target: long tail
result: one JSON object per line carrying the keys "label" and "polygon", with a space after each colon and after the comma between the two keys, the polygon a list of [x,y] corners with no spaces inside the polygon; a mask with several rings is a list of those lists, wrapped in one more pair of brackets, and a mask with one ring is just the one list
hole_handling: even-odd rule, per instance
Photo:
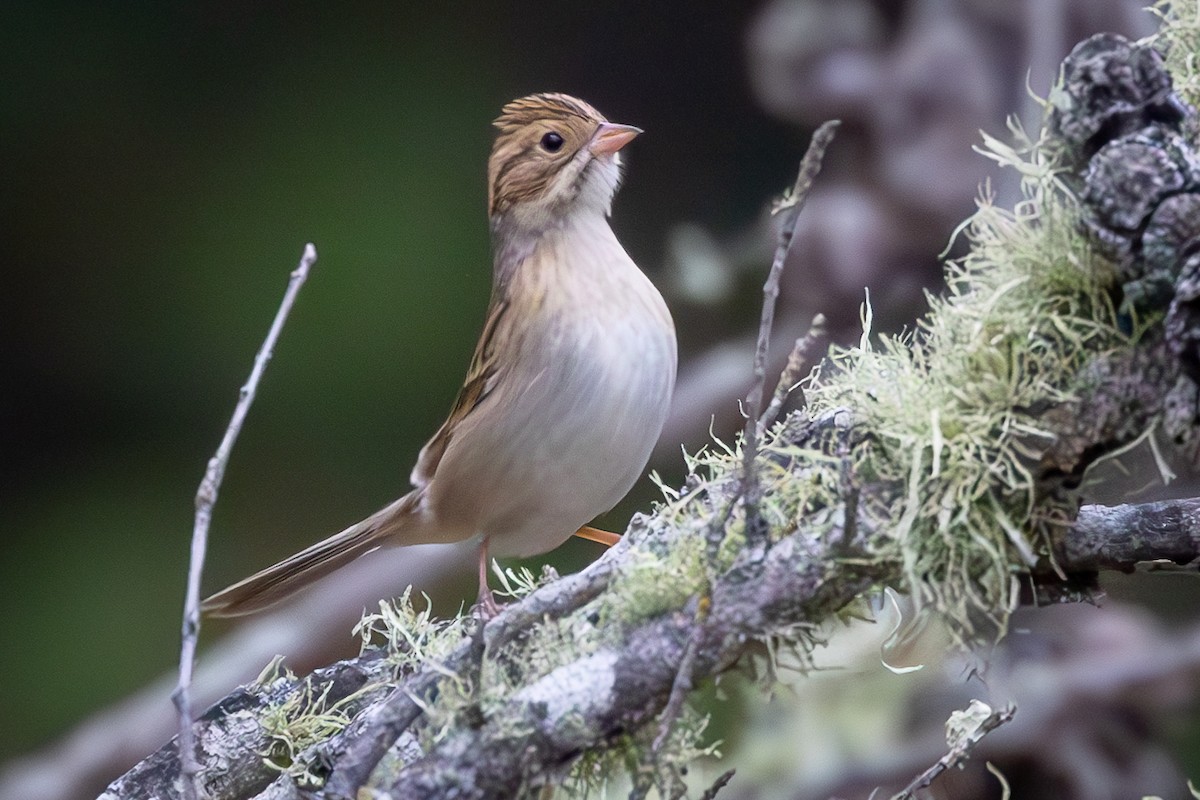
{"label": "long tail", "polygon": [[404,530],[413,523],[419,500],[419,491],[413,491],[358,523],[285,559],[280,562],[236,583],[204,600],[201,607],[203,612],[213,617],[231,617],[255,613],[279,602],[318,579],[392,540],[396,544],[405,543]]}

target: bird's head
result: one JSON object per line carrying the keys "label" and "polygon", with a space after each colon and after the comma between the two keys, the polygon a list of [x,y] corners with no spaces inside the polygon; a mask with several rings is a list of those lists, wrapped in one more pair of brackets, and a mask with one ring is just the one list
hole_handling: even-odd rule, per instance
{"label": "bird's head", "polygon": [[609,122],[589,104],[566,94],[547,93],[527,96],[508,103],[493,124],[500,130],[489,160],[489,213],[494,223],[506,217],[524,228],[547,228],[575,213],[608,213],[621,176],[620,150],[642,131],[638,128]]}

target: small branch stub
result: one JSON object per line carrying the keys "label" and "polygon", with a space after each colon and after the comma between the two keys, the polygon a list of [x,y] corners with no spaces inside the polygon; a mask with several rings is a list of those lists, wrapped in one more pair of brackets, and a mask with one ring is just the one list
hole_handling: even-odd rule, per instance
{"label": "small branch stub", "polygon": [[989,732],[1012,720],[1017,709],[1012,705],[996,710],[978,700],[973,700],[966,710],[954,712],[946,722],[949,751],[933,765],[924,771],[899,793],[893,796],[891,800],[915,800],[918,791],[928,788],[944,772],[965,762],[975,747]]}
{"label": "small branch stub", "polygon": [[[761,437],[769,426],[778,420],[785,404],[795,391],[799,391],[799,384],[803,377],[804,369],[810,365],[809,355],[818,342],[826,336],[826,317],[818,312],[813,318],[808,332],[802,337],[796,340],[785,367],[781,374],[772,400],[759,419],[757,433]],[[805,400],[801,390],[800,395],[800,405],[804,406]]]}

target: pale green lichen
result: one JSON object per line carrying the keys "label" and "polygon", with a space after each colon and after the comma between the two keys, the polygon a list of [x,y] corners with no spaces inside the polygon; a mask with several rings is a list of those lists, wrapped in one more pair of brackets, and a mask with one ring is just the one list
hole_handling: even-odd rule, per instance
{"label": "pale green lichen", "polygon": [[[353,631],[361,638],[363,652],[382,648],[400,673],[414,672],[426,666],[442,664],[469,634],[470,628],[475,623],[470,615],[461,613],[453,618],[440,618],[433,614],[428,597],[424,597],[419,607],[413,600],[412,588],[408,587],[402,595],[391,601],[381,601],[377,612],[365,614]],[[474,704],[477,686],[464,676],[448,669],[443,669],[443,678],[439,686],[437,703],[430,705],[422,705],[423,715],[416,732],[421,745],[427,749],[444,737],[458,722],[460,714]]]}
{"label": "pale green lichen", "polygon": [[655,617],[669,610],[682,608],[692,596],[705,591],[707,583],[704,562],[704,539],[699,536],[679,537],[676,546],[661,555],[646,549],[638,548],[631,551],[619,576],[601,598],[599,605],[600,626],[604,629],[622,629],[639,620]]}
{"label": "pale green lichen", "polygon": [[424,596],[420,608],[413,602],[411,585],[402,595],[390,601],[380,601],[378,611],[365,613],[352,632],[361,639],[361,650],[386,649],[389,658],[398,668],[407,669],[438,661],[448,656],[462,639],[470,618],[461,614],[452,618],[440,618],[433,614],[428,597]]}
{"label": "pale green lichen", "polygon": [[272,768],[288,774],[302,787],[316,787],[321,785],[322,779],[311,772],[312,764],[302,756],[308,748],[326,740],[343,729],[350,722],[352,705],[369,687],[364,688],[332,704],[327,699],[333,684],[315,686],[311,679],[306,679],[300,691],[292,693],[283,703],[267,710],[262,717],[262,729],[270,739],[270,745],[263,759]]}
{"label": "pale green lichen", "polygon": [[1052,433],[1041,429],[1035,408],[1071,401],[1084,367],[1101,353],[1128,345],[1109,298],[1114,272],[1080,233],[1076,200],[1057,177],[1057,168],[1048,149],[1028,140],[1014,123],[1015,148],[986,136],[983,152],[1001,164],[1019,170],[1024,196],[1012,212],[995,207],[985,191],[976,214],[961,229],[971,247],[965,257],[947,264],[945,293],[929,297],[930,311],[909,335],[872,338],[866,330],[858,347],[833,353],[834,371],[813,379],[806,388],[812,414],[840,406],[851,408],[871,437],[856,468],[865,479],[899,487],[894,505],[867,508],[881,537],[872,544],[878,558],[901,563],[908,592],[943,613],[963,639],[972,639],[981,620],[990,621],[988,636],[1002,634],[1018,590],[1013,576],[1033,565],[1051,527],[1066,518],[1073,500],[1040,497],[1033,470],[1039,449],[1051,441]]}
{"label": "pale green lichen", "polygon": [[260,672],[260,673],[250,685],[257,688],[266,689],[281,681],[287,682],[296,681],[296,676],[286,665],[284,656],[276,655]]}

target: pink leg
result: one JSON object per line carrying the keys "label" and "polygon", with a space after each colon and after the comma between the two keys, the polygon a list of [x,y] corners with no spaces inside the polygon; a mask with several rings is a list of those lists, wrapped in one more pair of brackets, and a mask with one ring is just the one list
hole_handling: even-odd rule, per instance
{"label": "pink leg", "polygon": [[484,537],[480,545],[478,569],[479,588],[477,599],[477,609],[481,618],[485,621],[492,619],[500,613],[500,609],[488,584],[488,538]]}

